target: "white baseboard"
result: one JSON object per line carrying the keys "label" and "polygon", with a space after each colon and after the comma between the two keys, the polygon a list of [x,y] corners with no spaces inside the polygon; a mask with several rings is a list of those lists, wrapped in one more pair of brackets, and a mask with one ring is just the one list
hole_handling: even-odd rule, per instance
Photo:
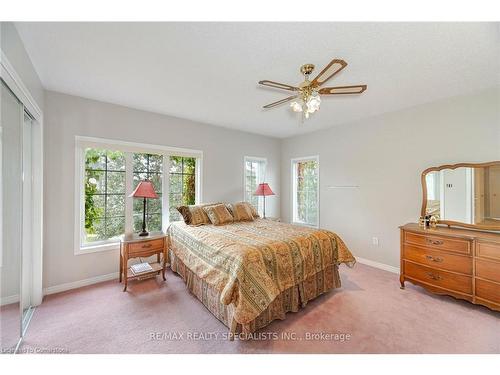
{"label": "white baseboard", "polygon": [[356,256],[355,258],[359,263],[367,265],[387,271],[393,273],[399,274],[400,272],[400,268],[398,267],[391,266],[386,264],[374,261],[368,259],[362,258]]}
{"label": "white baseboard", "polygon": [[102,282],[111,280],[118,279],[119,275],[118,271],[113,273],[99,276],[98,276],[73,282],[67,283],[62,284],[44,288],[43,292],[44,295],[48,295],[61,292],[86,286]]}
{"label": "white baseboard", "polygon": [[10,304],[19,302],[20,298],[21,297],[17,294],[15,295],[14,295],[3,297],[0,300],[0,306],[2,306]]}

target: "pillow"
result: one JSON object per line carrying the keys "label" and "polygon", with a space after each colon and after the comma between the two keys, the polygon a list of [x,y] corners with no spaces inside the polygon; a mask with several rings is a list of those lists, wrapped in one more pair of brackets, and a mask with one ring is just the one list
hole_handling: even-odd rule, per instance
{"label": "pillow", "polygon": [[245,202],[237,202],[239,203],[230,204],[226,205],[228,209],[232,215],[234,219],[234,221],[253,221],[254,219],[251,208],[250,207],[251,205]]}
{"label": "pillow", "polygon": [[[241,201],[234,204],[243,204],[248,206],[251,212],[254,219],[256,218],[260,218],[260,216],[258,213],[256,208],[251,204],[249,202]],[[230,212],[233,209],[229,207]],[[230,204],[229,206],[231,206]],[[234,217],[234,214],[233,215]]]}
{"label": "pillow", "polygon": [[223,225],[228,223],[232,223],[234,221],[233,217],[224,204],[219,204],[215,205],[207,206],[203,207],[203,209],[208,216],[213,225]]}
{"label": "pillow", "polygon": [[194,225],[194,226],[206,224],[210,224],[210,220],[207,215],[203,209],[203,207],[219,204],[220,203],[210,203],[206,204],[197,205],[181,206],[176,208],[182,216],[184,221],[188,225]]}

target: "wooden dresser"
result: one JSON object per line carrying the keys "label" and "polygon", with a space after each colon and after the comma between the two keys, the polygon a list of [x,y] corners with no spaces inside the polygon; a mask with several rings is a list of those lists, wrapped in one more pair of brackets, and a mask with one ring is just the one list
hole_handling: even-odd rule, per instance
{"label": "wooden dresser", "polygon": [[494,310],[500,311],[500,234],[496,233],[444,227],[430,228],[423,228],[416,224],[411,223],[400,227],[401,235],[401,267],[400,276],[401,288],[404,288],[405,280],[421,286],[434,293],[448,295],[486,306]]}

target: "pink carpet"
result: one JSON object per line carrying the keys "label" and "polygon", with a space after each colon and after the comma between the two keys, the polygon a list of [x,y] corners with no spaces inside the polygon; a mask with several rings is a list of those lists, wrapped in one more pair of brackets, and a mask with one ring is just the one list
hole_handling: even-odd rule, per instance
{"label": "pink carpet", "polygon": [[[407,283],[407,290],[400,290],[398,275],[363,265],[357,264],[353,270],[341,266],[342,288],[324,295],[313,301],[298,313],[289,313],[286,320],[276,321],[260,332],[256,340],[231,342],[222,337],[228,329],[207,311],[200,302],[189,294],[182,280],[168,271],[166,284],[159,279],[131,283],[127,293],[122,293],[122,287],[116,280],[46,297],[42,305],[37,308],[21,350],[30,351],[36,349],[47,352],[91,353],[500,353],[500,313],[451,298],[432,295],[420,288]],[[320,337],[321,333],[343,334],[343,336]],[[312,333],[317,333],[313,340],[307,340]]]}

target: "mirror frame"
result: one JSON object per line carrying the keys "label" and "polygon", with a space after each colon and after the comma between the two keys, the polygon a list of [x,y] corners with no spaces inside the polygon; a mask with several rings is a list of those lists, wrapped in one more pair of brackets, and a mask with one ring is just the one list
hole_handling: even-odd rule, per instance
{"label": "mirror frame", "polygon": [[[495,166],[500,166],[500,161],[491,161],[493,162],[477,163],[466,163],[448,164],[435,167],[431,167],[424,170],[421,175],[421,179],[423,198],[422,202],[421,215],[423,218],[426,214],[427,202],[427,198],[426,175],[431,172],[438,171],[445,169],[451,169],[453,170],[462,167],[475,168]],[[469,228],[474,229],[483,230],[500,231],[500,225],[498,226],[477,224],[471,224],[448,220],[438,220],[437,224],[443,224],[448,226],[448,227],[452,226]]]}

